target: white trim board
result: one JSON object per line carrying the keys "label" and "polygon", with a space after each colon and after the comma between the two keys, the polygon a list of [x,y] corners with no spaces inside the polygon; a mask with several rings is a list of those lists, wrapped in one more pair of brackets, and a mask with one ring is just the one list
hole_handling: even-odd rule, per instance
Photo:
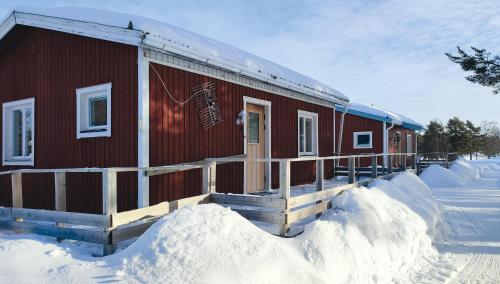
{"label": "white trim board", "polygon": [[[297,148],[297,157],[306,156],[319,156],[319,117],[318,113],[310,112],[301,110],[297,110],[297,143],[298,141]],[[313,128],[313,130],[315,126],[315,133],[312,134],[316,137],[314,137],[313,147],[313,152],[307,152],[301,153],[300,150],[300,118],[303,117],[312,117],[314,123]]]}
{"label": "white trim board", "polygon": [[[35,111],[35,97],[31,98],[5,102],[2,105],[2,165],[23,165],[34,166],[35,156],[35,142],[36,138],[35,133],[36,128]],[[11,157],[10,159],[5,159],[11,156],[11,154],[7,154],[6,148],[10,143],[6,143],[7,133],[7,129],[6,123],[12,122],[11,118],[7,118],[6,110],[15,108],[17,106],[22,106],[25,105],[30,105],[32,113],[32,142],[31,157],[29,160],[25,159],[15,159]],[[25,136],[24,131],[23,130],[23,141]],[[24,142],[22,146],[24,148]]]}
{"label": "white trim board", "polygon": [[[265,131],[265,158],[271,158],[271,153],[272,149],[271,142],[271,121],[272,115],[271,102],[250,97],[244,96],[243,99],[243,109],[246,115],[247,113],[247,103],[264,106],[265,120],[264,119]],[[265,190],[270,192],[272,183],[272,178],[271,163],[265,163]],[[245,119],[243,126],[243,135],[244,151],[244,155],[247,155],[247,124]],[[247,194],[248,192],[246,180],[247,170],[247,162],[244,162],[243,187],[244,194]]]}
{"label": "white trim board", "polygon": [[[138,155],[138,167],[149,167],[150,163],[149,158],[150,150],[149,131],[150,127],[149,112],[150,108],[149,72],[149,60],[145,58],[143,49],[139,46],[138,51],[138,99],[138,149],[137,147]],[[148,207],[150,203],[149,196],[149,177],[144,175],[144,171],[138,171],[138,208]]]}

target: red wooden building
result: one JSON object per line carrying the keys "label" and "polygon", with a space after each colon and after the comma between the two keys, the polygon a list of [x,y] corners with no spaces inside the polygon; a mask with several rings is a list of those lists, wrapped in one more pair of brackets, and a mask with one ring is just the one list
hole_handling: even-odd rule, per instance
{"label": "red wooden building", "polygon": [[[336,117],[338,133],[338,138],[337,151],[343,155],[353,154],[382,153],[412,153],[417,152],[416,131],[422,130],[423,126],[417,122],[409,118],[391,111],[371,105],[370,106],[356,103],[351,103],[346,110],[345,106],[339,106],[336,110]],[[361,159],[361,166],[365,167],[371,165],[371,158]],[[377,164],[387,166],[387,159],[380,159]],[[399,161],[396,159],[392,160],[395,166],[399,165]]]}
{"label": "red wooden building", "polygon": [[[335,151],[335,107],[349,102],[344,95],[319,82],[281,66],[221,43],[157,21],[135,16],[90,9],[72,8],[34,9],[23,8],[10,12],[0,25],[0,100],[2,104],[2,170],[18,168],[146,167],[197,161],[209,158],[243,155],[254,157],[290,158],[305,155],[331,156]],[[201,194],[201,170],[192,171],[149,177],[134,173],[119,173],[118,178],[118,211]],[[277,165],[232,163],[217,167],[217,191],[239,193],[250,192],[278,186]],[[66,176],[67,210],[81,212],[101,212],[101,186],[99,174],[70,174]],[[54,209],[54,176],[49,174],[22,175],[24,207]],[[314,162],[292,163],[292,185],[314,182]],[[11,206],[11,179],[7,175],[0,178],[0,206]],[[255,177],[245,182],[244,175]]]}

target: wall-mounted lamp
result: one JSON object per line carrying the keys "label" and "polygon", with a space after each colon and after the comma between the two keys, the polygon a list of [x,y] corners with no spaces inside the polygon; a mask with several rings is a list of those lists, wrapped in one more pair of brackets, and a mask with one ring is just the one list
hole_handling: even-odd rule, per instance
{"label": "wall-mounted lamp", "polygon": [[237,116],[236,120],[236,124],[239,125],[243,125],[245,123],[246,119],[246,113],[243,109]]}

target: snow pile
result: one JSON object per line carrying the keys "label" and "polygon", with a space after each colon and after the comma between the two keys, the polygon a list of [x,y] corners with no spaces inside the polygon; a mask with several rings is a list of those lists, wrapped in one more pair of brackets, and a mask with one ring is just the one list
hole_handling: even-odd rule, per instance
{"label": "snow pile", "polygon": [[102,258],[94,258],[74,247],[78,242],[65,242],[58,244],[51,238],[28,235],[18,235],[30,239],[27,243],[0,235],[0,259],[10,259],[0,266],[0,279],[15,282],[21,279],[65,283],[77,278],[81,283],[93,281],[139,283],[149,282],[174,283],[371,283],[407,282],[409,276],[419,272],[420,268],[437,259],[437,252],[432,246],[432,240],[442,234],[442,210],[429,193],[429,188],[413,174],[404,173],[389,181],[377,181],[368,188],[361,187],[349,190],[332,200],[333,210],[329,210],[319,219],[307,225],[303,234],[295,238],[287,239],[270,235],[233,211],[215,204],[189,206],[176,211],[162,218],[132,244],[114,255]]}
{"label": "snow pile", "polygon": [[475,182],[481,177],[481,173],[479,168],[477,166],[470,162],[462,158],[459,159],[453,162],[452,167],[451,165],[450,170],[463,177],[467,184],[470,184]]}
{"label": "snow pile", "polygon": [[132,275],[139,282],[186,283],[261,283],[272,282],[271,279],[277,279],[282,282],[301,283],[319,282],[313,275],[313,266],[305,260],[301,252],[297,250],[292,239],[282,239],[264,232],[243,217],[227,208],[212,204],[206,205],[190,206],[174,212],[156,223],[131,246],[115,256],[118,260],[124,258],[125,275]]}
{"label": "snow pile", "polygon": [[242,283],[259,283],[280,282],[299,283],[388,282],[403,276],[408,269],[422,256],[432,258],[436,253],[432,246],[432,239],[441,232],[438,227],[442,222],[442,211],[430,195],[428,187],[412,174],[404,174],[392,181],[379,182],[367,189],[359,188],[347,191],[332,201],[335,209],[327,212],[321,219],[306,226],[305,233],[293,239],[284,239],[267,234],[233,211],[213,204],[187,207],[165,217],[153,226],[131,246],[113,257],[122,265],[122,274],[131,276],[130,281],[146,282],[150,281],[174,283],[194,282],[219,283],[231,282]]}
{"label": "snow pile", "polygon": [[437,165],[431,165],[421,173],[420,178],[430,187],[462,187],[466,185],[466,182],[464,178],[455,172]]}
{"label": "snow pile", "polygon": [[432,237],[436,240],[440,240],[446,237],[447,233],[447,225],[444,221],[444,209],[440,203],[435,200],[430,189],[419,177],[411,173],[403,175],[399,175],[395,177],[390,181],[378,180],[371,184],[369,188],[377,188],[384,192],[393,198],[403,203],[416,213],[426,222],[428,229],[428,235]]}
{"label": "snow pile", "polygon": [[462,158],[454,161],[449,170],[437,165],[432,165],[428,168],[423,171],[420,177],[429,187],[463,187],[477,183],[481,177],[481,168],[473,163]]}

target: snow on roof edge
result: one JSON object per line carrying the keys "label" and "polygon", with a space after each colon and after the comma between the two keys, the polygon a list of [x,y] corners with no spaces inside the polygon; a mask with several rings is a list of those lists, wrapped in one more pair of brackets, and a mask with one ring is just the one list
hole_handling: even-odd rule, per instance
{"label": "snow on roof edge", "polygon": [[31,7],[15,7],[2,19],[1,24],[5,23],[12,14],[21,13],[88,23],[123,29],[127,29],[129,22],[133,24],[133,30],[139,31],[143,33],[141,40],[144,45],[153,47],[170,52],[185,56],[226,69],[233,71],[237,69],[241,73],[259,80],[321,99],[340,104],[348,103],[349,99],[346,95],[316,80],[280,65],[224,43],[157,20],[134,15],[90,8],[76,7],[37,8]]}
{"label": "snow on roof edge", "polygon": [[[419,130],[424,128],[423,125],[410,118],[374,105],[368,105],[357,103],[351,102],[347,107],[347,112],[352,114],[357,115],[363,116],[363,114],[367,114],[367,118],[375,119],[386,122],[392,122],[405,128]],[[343,111],[346,109],[342,106],[339,106],[339,111]]]}

